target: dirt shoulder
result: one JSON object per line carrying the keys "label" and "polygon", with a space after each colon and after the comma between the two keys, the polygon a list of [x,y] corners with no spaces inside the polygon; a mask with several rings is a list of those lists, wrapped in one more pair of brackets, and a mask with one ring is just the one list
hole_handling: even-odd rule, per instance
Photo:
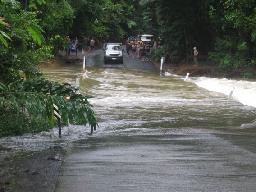
{"label": "dirt shoulder", "polygon": [[4,158],[4,160],[0,162],[0,192],[53,192],[55,189],[55,185],[57,181],[59,173],[63,160],[65,154],[65,150],[61,148],[51,148],[46,150],[37,152],[16,153],[15,155],[9,156]]}

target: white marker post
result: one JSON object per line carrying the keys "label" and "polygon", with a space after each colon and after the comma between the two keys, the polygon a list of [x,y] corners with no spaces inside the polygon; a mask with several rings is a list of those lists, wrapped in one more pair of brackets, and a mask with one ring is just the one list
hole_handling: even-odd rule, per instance
{"label": "white marker post", "polygon": [[164,75],[163,74],[163,66],[165,59],[165,57],[161,57],[160,70],[160,76]]}
{"label": "white marker post", "polygon": [[85,55],[83,58],[83,70],[85,70]]}
{"label": "white marker post", "polygon": [[59,131],[59,138],[61,138],[61,115],[59,113],[59,109],[57,105],[53,104],[54,112],[54,117],[57,119]]}
{"label": "white marker post", "polygon": [[232,99],[235,88],[234,86],[232,90],[231,90],[229,94],[228,99]]}
{"label": "white marker post", "polygon": [[184,81],[187,81],[189,77],[190,73],[187,73],[185,79],[184,77]]}

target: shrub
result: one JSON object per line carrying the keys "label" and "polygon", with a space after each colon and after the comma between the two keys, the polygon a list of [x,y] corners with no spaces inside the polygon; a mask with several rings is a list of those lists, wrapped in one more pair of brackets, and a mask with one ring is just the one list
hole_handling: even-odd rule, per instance
{"label": "shrub", "polygon": [[15,135],[19,135],[23,133],[34,132],[32,133],[48,130],[58,125],[53,114],[53,103],[58,106],[62,117],[62,125],[69,125],[67,123],[89,125],[94,127],[97,125],[94,111],[88,101],[88,97],[77,93],[77,90],[69,84],[61,84],[41,78],[34,79],[17,81],[7,86],[1,83],[0,86],[0,117],[4,120],[0,122],[0,136]]}

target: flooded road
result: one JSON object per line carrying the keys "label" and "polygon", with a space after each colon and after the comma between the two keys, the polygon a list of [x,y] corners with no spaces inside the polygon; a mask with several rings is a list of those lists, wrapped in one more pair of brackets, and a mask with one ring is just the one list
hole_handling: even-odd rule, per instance
{"label": "flooded road", "polygon": [[[77,138],[66,158],[55,192],[67,192],[74,191],[79,192],[118,191],[196,191],[255,191],[256,183],[256,157],[255,126],[251,122],[255,120],[254,107],[246,106],[222,93],[208,91],[197,86],[203,79],[191,78],[190,81],[184,81],[180,76],[159,77],[150,64],[144,63],[125,57],[125,66],[103,66],[101,56],[96,55],[87,61],[89,66],[84,73],[81,65],[59,64],[43,67],[44,74],[49,78],[79,86],[81,92],[94,96],[90,100],[98,117],[99,127],[93,136],[88,136],[89,128],[78,126],[72,126],[68,129],[77,129],[72,132]],[[246,127],[240,126],[244,124],[250,124]]]}

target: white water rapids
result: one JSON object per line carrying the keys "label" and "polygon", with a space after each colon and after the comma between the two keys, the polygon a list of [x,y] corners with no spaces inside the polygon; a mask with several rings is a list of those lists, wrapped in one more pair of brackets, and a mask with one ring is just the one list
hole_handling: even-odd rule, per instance
{"label": "white water rapids", "polygon": [[[239,80],[223,78],[198,77],[189,77],[189,72],[186,77],[180,77],[180,78],[184,80],[185,81],[191,82],[195,84],[199,87],[212,92],[220,93],[225,95],[230,99],[232,99],[239,102],[244,105],[250,106],[256,108],[256,82],[254,81],[243,80]],[[167,77],[172,76],[179,77],[178,75],[172,74],[167,72],[166,75]]]}
{"label": "white water rapids", "polygon": [[213,92],[223,93],[225,95],[241,103],[248,106],[256,107],[256,82],[249,81],[243,80],[234,80],[223,78],[216,78],[198,77],[200,78],[195,78],[191,80],[194,83],[198,86]]}

